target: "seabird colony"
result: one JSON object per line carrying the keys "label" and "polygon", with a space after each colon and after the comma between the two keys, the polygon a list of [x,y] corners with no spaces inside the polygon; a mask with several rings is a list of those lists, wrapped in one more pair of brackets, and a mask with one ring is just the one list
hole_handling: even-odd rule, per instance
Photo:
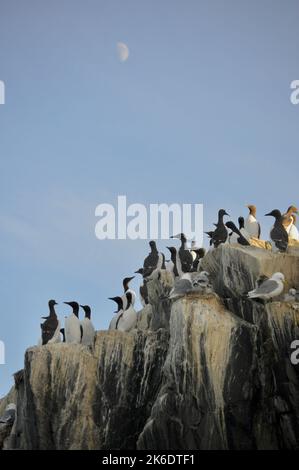
{"label": "seabird colony", "polygon": [[[166,261],[164,253],[159,252],[155,241],[149,241],[150,252],[144,260],[142,267],[134,272],[142,276],[142,283],[139,289],[139,297],[143,307],[149,304],[148,282],[153,279],[158,279],[162,270],[172,273],[174,284],[167,297],[171,302],[189,293],[208,294],[214,291],[209,277],[209,273],[201,269],[201,264],[206,252],[203,247],[197,247],[195,240],[188,248],[188,241],[184,233],[180,233],[169,238],[180,240],[180,247],[171,246],[167,247],[170,253],[170,259]],[[247,205],[249,212],[246,218],[239,216],[238,221],[238,228],[232,220],[224,221],[230,215],[223,209],[218,210],[218,218],[213,230],[206,232],[210,241],[210,249],[216,249],[222,244],[239,245],[243,247],[256,246],[263,248],[270,248],[274,251],[285,252],[290,244],[296,244],[299,240],[299,235],[296,225],[296,217],[298,210],[293,204],[282,214],[280,210],[275,209],[264,215],[274,217],[274,224],[270,231],[270,242],[261,241],[261,226],[257,219],[257,210],[255,205]],[[56,300],[49,300],[49,314],[41,325],[41,345],[63,342],[92,346],[95,338],[95,329],[91,320],[91,308],[87,305],[80,305],[75,301],[63,302],[71,307],[72,311],[66,318],[62,329],[55,310],[57,304]],[[123,293],[117,296],[109,297],[117,306],[109,326],[109,330],[118,330],[124,332],[128,332],[135,328],[137,323],[137,313],[135,309],[136,293],[129,286],[134,277],[123,278]],[[255,288],[246,294],[246,298],[261,301],[268,301],[281,295],[284,289],[285,277],[282,272],[276,272],[269,278],[263,274],[255,280]],[[299,291],[292,287],[284,297],[285,302],[299,302]],[[80,306],[84,313],[84,318],[80,321],[79,316]]]}
{"label": "seabird colony", "polygon": [[[39,345],[58,343],[63,342],[77,344],[82,344],[86,346],[92,346],[94,341],[95,333],[95,329],[91,320],[91,308],[87,305],[79,305],[76,301],[63,302],[71,307],[72,311],[65,319],[64,324],[64,328],[60,328],[61,325],[55,310],[55,306],[59,304],[55,300],[51,300],[48,302],[49,308],[49,315],[41,318],[45,320],[40,326],[41,328],[41,338],[39,342]],[[79,315],[80,306],[84,312],[84,317],[80,322]]]}

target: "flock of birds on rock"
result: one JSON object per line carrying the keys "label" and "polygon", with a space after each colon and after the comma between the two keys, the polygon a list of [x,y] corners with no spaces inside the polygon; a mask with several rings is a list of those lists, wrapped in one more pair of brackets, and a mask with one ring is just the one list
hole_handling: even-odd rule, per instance
{"label": "flock of birds on rock", "polygon": [[[239,229],[232,220],[224,223],[224,217],[229,215],[224,209],[220,209],[218,213],[218,221],[214,224],[217,228],[213,231],[205,232],[210,237],[210,246],[218,247],[221,243],[239,244],[245,246],[251,246],[251,239],[260,239],[261,231],[261,227],[256,216],[256,206],[252,205],[248,205],[249,213],[245,221],[243,217],[238,218]],[[270,237],[273,251],[286,252],[290,240],[299,241],[299,233],[295,224],[298,210],[295,206],[291,205],[283,215],[280,210],[275,209],[264,215],[274,217],[275,221],[270,233]]]}
{"label": "flock of birds on rock", "polygon": [[[55,300],[51,300],[48,302],[49,308],[49,315],[41,318],[45,320],[41,325],[41,337],[39,345],[58,343],[62,341],[68,343],[82,344],[86,346],[92,346],[95,334],[95,329],[91,320],[91,308],[87,305],[80,305],[74,301],[63,303],[68,305],[72,308],[72,312],[69,316],[65,318],[65,323],[64,328],[61,328],[60,322],[55,311],[55,306],[59,304]],[[80,322],[79,315],[79,310],[81,306],[85,314],[84,318]]]}
{"label": "flock of birds on rock", "polygon": [[[169,246],[170,259],[166,260],[165,255],[158,251],[155,240],[149,242],[150,252],[144,260],[143,267],[138,269],[134,274],[140,274],[143,280],[139,290],[140,301],[144,308],[149,303],[148,282],[160,274],[162,270],[168,271],[173,277],[173,287],[166,298],[173,300],[192,292],[203,294],[213,293],[213,288],[209,278],[210,274],[200,268],[206,252],[204,248],[196,246],[194,240],[188,248],[186,234],[180,233],[169,238],[180,240],[180,247]],[[91,320],[91,308],[87,305],[79,305],[76,301],[64,302],[72,308],[72,312],[65,320],[64,328],[62,329],[55,310],[56,300],[49,300],[49,313],[48,317],[42,317],[45,321],[41,325],[41,345],[61,342],[82,344],[88,346],[94,345],[95,329]],[[224,209],[219,209],[215,231],[206,232],[210,238],[210,245],[214,248],[226,243],[250,246],[250,241],[255,238],[260,240],[261,228],[256,216],[256,209],[255,205],[248,205],[249,213],[247,218],[238,217],[239,228],[231,221],[224,223],[224,217],[229,215]],[[124,332],[128,332],[135,328],[137,323],[137,313],[135,309],[136,293],[130,287],[130,283],[136,276],[123,278],[123,291],[121,295],[108,298],[116,303],[117,307],[109,326],[109,330],[118,330]],[[290,206],[284,215],[277,209],[265,215],[275,217],[275,222],[270,233],[273,249],[284,252],[287,248],[290,239],[299,241],[299,235],[295,224],[298,211],[295,206]],[[262,276],[256,281],[255,288],[246,295],[249,299],[258,299],[266,301],[278,296],[283,292],[285,279],[283,273],[277,272],[270,277]],[[299,301],[299,293],[293,287],[283,300],[290,301]],[[86,315],[80,322],[79,315],[80,306]]]}

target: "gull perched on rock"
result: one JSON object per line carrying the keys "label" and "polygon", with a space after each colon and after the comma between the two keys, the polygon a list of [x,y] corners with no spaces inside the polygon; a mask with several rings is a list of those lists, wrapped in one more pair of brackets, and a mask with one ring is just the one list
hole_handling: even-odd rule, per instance
{"label": "gull perched on rock", "polygon": [[294,288],[290,288],[288,292],[284,297],[284,301],[289,302],[299,302],[299,292]]}
{"label": "gull perched on rock", "polygon": [[16,416],[16,405],[13,403],[9,403],[11,404],[8,404],[3,414],[0,418],[0,451],[2,448],[3,444],[5,441],[10,435]]}
{"label": "gull perched on rock", "polygon": [[255,287],[256,289],[261,286],[262,283],[269,279],[269,277],[265,275],[261,274],[263,275],[261,275],[256,279],[255,283]]}
{"label": "gull perched on rock", "polygon": [[285,279],[284,275],[280,272],[277,272],[272,275],[272,277],[266,280],[253,290],[248,293],[248,298],[253,299],[270,300],[278,296],[283,292]]}
{"label": "gull perched on rock", "polygon": [[209,281],[209,274],[205,271],[200,272],[184,273],[181,278],[175,280],[174,286],[170,292],[169,297],[170,299],[174,299],[185,295],[191,292],[195,292],[203,294],[212,292],[212,288]]}

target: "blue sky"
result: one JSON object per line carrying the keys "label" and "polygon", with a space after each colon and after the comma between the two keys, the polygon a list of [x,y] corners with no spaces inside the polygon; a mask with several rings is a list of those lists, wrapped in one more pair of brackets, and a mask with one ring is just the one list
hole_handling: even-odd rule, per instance
{"label": "blue sky", "polygon": [[[97,328],[107,328],[114,308],[107,298],[121,292],[121,279],[139,268],[148,250],[147,241],[98,241],[94,235],[96,205],[105,202],[115,204],[118,195],[126,195],[129,203],[203,203],[206,230],[216,218],[217,208],[224,207],[235,218],[246,213],[245,203],[256,203],[266,239],[269,223],[262,215],[276,207],[283,210],[292,203],[298,204],[298,139],[299,107],[290,103],[290,83],[299,77],[298,54],[299,32],[299,2],[294,0],[204,0],[79,0],[28,1],[0,0],[0,79],[6,84],[6,103],[0,107],[0,228],[1,298],[0,339],[6,343],[6,365],[0,365],[0,397],[12,384],[11,374],[22,367],[24,350],[38,341],[40,316],[47,313],[47,299],[75,300],[92,305],[94,322]],[[131,51],[128,61],[121,64],[116,55],[117,41],[125,42]],[[67,306],[59,305],[57,309],[62,319],[68,310]]]}

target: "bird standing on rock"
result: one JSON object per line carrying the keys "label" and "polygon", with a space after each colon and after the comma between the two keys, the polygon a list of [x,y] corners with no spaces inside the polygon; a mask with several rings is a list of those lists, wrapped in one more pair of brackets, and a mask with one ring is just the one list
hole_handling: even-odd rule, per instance
{"label": "bird standing on rock", "polygon": [[120,331],[127,332],[128,332],[135,328],[135,327],[137,323],[137,313],[134,308],[133,304],[132,304],[130,299],[131,293],[129,293],[131,292],[127,293],[128,299],[128,305],[129,305],[126,309],[121,312],[117,319],[115,329]]}
{"label": "bird standing on rock", "polygon": [[65,337],[66,343],[73,343],[78,344],[81,342],[82,334],[82,328],[80,324],[79,315],[79,305],[76,301],[72,301],[70,302],[64,302],[64,304],[66,304],[70,306],[73,310],[73,311],[65,320]]}
{"label": "bird standing on rock", "polygon": [[203,272],[184,273],[180,278],[175,280],[174,286],[169,294],[169,299],[175,299],[184,296],[189,293],[194,292],[202,294],[212,293],[212,287],[209,281],[209,274],[205,271],[201,271]]}
{"label": "bird standing on rock", "polygon": [[109,300],[112,300],[117,304],[118,308],[114,313],[116,313],[115,314],[112,319],[109,326],[109,330],[115,330],[118,318],[122,313],[123,311],[123,302],[121,297],[120,296],[116,296],[116,297],[109,298]]}
{"label": "bird standing on rock", "polygon": [[277,272],[272,275],[272,277],[266,280],[260,284],[261,285],[248,293],[248,298],[253,299],[270,300],[278,296],[283,292],[285,279],[284,275],[280,272]]}
{"label": "bird standing on rock", "polygon": [[48,303],[49,307],[49,316],[45,317],[41,317],[46,321],[41,324],[42,338],[42,345],[60,342],[60,323],[57,317],[55,310],[55,306],[58,303],[54,300],[50,300]]}
{"label": "bird standing on rock", "polygon": [[213,237],[214,231],[207,231],[209,232],[205,232],[203,233],[207,234],[210,240],[209,241],[209,245],[212,246],[213,242]]}
{"label": "bird standing on rock", "polygon": [[190,272],[192,270],[193,260],[192,254],[190,253],[189,249],[186,248],[187,240],[187,239],[184,233],[182,233],[169,237],[172,238],[176,238],[180,240],[181,241],[181,245],[177,253],[176,262],[179,275]]}
{"label": "bird standing on rock", "polygon": [[[250,246],[250,244],[246,238],[245,238],[241,232],[232,221],[230,221],[225,224],[227,228],[231,229],[233,233],[233,235],[236,234],[236,243],[237,243],[244,246]],[[232,238],[232,237],[233,236],[229,237]],[[229,242],[232,243],[234,242]]]}
{"label": "bird standing on rock", "polygon": [[82,336],[81,343],[84,345],[88,346],[92,346],[94,341],[95,333],[95,329],[92,323],[91,318],[91,310],[90,306],[86,305],[80,305],[83,310],[84,310],[85,314],[85,315],[84,319],[80,322],[82,330]]}
{"label": "bird standing on rock", "polygon": [[215,248],[216,248],[221,244],[226,242],[227,241],[228,233],[223,221],[224,216],[229,216],[229,215],[224,209],[220,209],[218,213],[218,222],[217,222],[215,231],[212,234],[212,242]]}
{"label": "bird standing on rock", "polygon": [[[136,296],[135,292],[129,288],[129,283],[133,280],[135,276],[131,276],[133,277],[127,277],[123,279],[123,283],[124,295],[122,296],[123,308],[125,311],[129,306],[129,301],[130,299],[130,304],[135,304]],[[132,296],[128,297],[127,293],[128,295],[129,292],[131,295]]]}
{"label": "bird standing on rock", "polygon": [[[144,308],[148,303],[149,305],[148,292],[147,285],[147,281],[144,279],[142,284],[139,289],[139,294],[141,303]],[[143,277],[143,268],[138,269],[140,270],[135,271],[136,274],[141,274]]]}
{"label": "bird standing on rock", "polygon": [[287,229],[288,226],[293,223],[293,217],[292,219],[293,214],[298,214],[298,210],[295,206],[291,205],[292,206],[289,206],[286,212],[282,216],[282,223],[285,229]]}
{"label": "bird standing on rock", "polygon": [[179,277],[179,273],[177,267],[177,260],[178,256],[177,251],[175,247],[168,247],[166,248],[170,251],[171,257],[170,261],[168,263],[166,268],[168,271],[173,273],[175,277]]}
{"label": "bird standing on rock", "polygon": [[299,233],[297,228],[295,224],[296,224],[296,215],[294,214],[298,214],[298,209],[294,206],[290,206],[285,214],[282,215],[282,223],[287,232],[289,236],[289,240],[299,240]]}
{"label": "bird standing on rock", "polygon": [[201,264],[201,262],[205,255],[205,249],[203,248],[196,248],[193,250],[196,256],[193,262],[192,269],[192,271],[199,271]]}
{"label": "bird standing on rock", "polygon": [[280,211],[277,208],[269,213],[265,214],[265,216],[272,216],[275,218],[275,222],[273,228],[272,228],[270,233],[270,237],[272,241],[275,246],[279,251],[284,252],[287,250],[288,244],[288,234],[283,224],[283,218]]}
{"label": "bird standing on rock", "polygon": [[256,206],[254,205],[249,205],[245,206],[249,209],[249,214],[245,221],[245,229],[247,233],[248,233],[250,237],[258,238],[259,240],[261,233],[261,228],[259,223],[256,218]]}
{"label": "bird standing on rock", "polygon": [[143,266],[143,277],[146,278],[150,277],[155,271],[161,269],[165,269],[165,258],[163,254],[159,252],[158,252],[155,241],[151,240],[149,243],[151,251],[150,251],[149,255],[145,258]]}

